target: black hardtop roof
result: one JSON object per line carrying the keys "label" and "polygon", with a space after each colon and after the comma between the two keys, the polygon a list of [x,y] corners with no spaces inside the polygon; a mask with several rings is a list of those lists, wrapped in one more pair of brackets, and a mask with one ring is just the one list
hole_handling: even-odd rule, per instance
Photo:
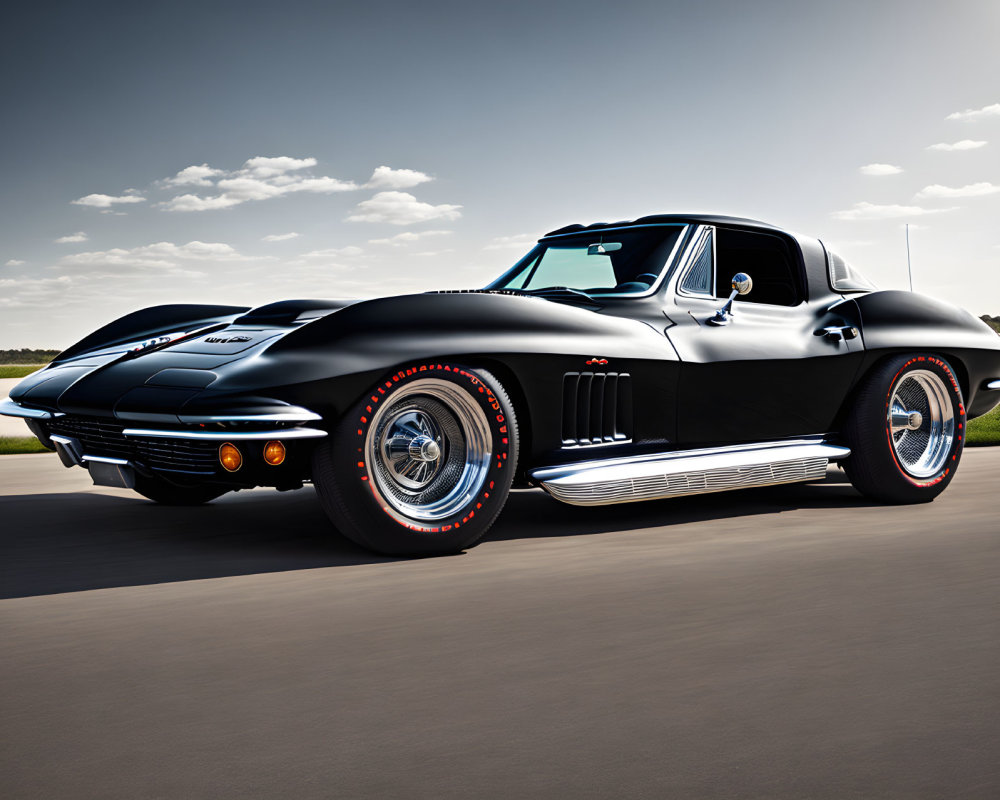
{"label": "black hardtop roof", "polygon": [[730,225],[786,233],[788,232],[768,223],[747,218],[719,215],[695,214],[663,214],[642,217],[634,220],[609,223],[595,223],[587,225],[573,224],[546,233],[544,237],[633,226],[678,223],[720,225]]}

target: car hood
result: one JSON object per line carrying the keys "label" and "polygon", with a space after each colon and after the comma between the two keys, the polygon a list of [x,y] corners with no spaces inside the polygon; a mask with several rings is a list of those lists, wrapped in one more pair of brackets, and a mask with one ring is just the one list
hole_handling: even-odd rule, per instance
{"label": "car hood", "polygon": [[[500,332],[525,351],[549,352],[569,335],[589,351],[588,341],[622,341],[639,357],[655,357],[663,347],[663,337],[641,323],[533,297],[485,291],[415,294],[367,300],[306,300],[284,301],[171,328],[165,321],[157,331],[168,335],[189,330],[204,331],[162,344],[147,330],[139,342],[150,347],[133,352],[137,344],[135,335],[110,344],[98,343],[85,350],[76,345],[50,366],[24,379],[11,394],[12,399],[30,407],[64,413],[174,423],[190,409],[203,404],[254,403],[256,394],[267,394],[260,402],[273,405],[285,387],[373,369],[377,364],[392,364],[417,352],[433,353],[446,338],[455,352],[489,352]],[[636,337],[637,328],[644,330],[648,337]]]}

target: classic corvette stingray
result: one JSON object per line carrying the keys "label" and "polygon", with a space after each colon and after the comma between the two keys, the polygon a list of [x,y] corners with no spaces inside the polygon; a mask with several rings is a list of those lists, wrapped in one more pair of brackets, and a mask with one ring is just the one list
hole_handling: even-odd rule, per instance
{"label": "classic corvette stingray", "polygon": [[362,301],[291,300],[254,308],[202,305],[159,306],[132,313],[97,330],[16,386],[0,413],[24,418],[41,443],[57,451],[64,465],[86,467],[96,484],[131,488],[160,504],[199,504],[241,487],[269,486],[288,490],[312,481],[333,524],[346,536],[381,553],[451,552],[477,543],[501,511],[512,487],[539,486],[560,501],[581,505],[609,504],[822,479],[830,462],[840,463],[859,492],[880,502],[907,503],[933,500],[953,479],[962,453],[966,421],[1000,404],[1000,337],[968,312],[907,291],[879,291],[819,241],[742,218],[663,214],[614,224],[572,225],[549,233],[506,273],[482,290],[429,293]]}

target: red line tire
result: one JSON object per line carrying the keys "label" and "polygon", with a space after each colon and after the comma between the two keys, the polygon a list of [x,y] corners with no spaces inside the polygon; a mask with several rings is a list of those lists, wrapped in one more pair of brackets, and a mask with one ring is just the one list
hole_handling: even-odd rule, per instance
{"label": "red line tire", "polygon": [[954,370],[945,359],[929,353],[896,356],[877,366],[865,380],[857,394],[847,420],[845,432],[851,455],[845,462],[844,469],[855,488],[867,497],[882,502],[900,504],[928,502],[937,497],[953,479],[963,451],[966,428],[966,415],[961,389]]}
{"label": "red line tire", "polygon": [[357,544],[379,553],[395,555],[428,555],[458,552],[480,541],[505,505],[516,467],[518,451],[517,423],[512,403],[498,380],[485,370],[448,363],[421,363],[407,366],[388,375],[343,416],[330,437],[315,450],[312,478],[325,511],[338,530]]}

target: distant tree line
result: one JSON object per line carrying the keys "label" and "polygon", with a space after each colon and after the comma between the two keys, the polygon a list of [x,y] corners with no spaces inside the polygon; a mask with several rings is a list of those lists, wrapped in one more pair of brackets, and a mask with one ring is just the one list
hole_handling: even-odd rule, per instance
{"label": "distant tree line", "polygon": [[61,351],[55,350],[49,350],[27,349],[22,348],[18,350],[0,350],[0,364],[15,365],[27,365],[42,364],[50,362]]}
{"label": "distant tree line", "polygon": [[1000,316],[996,316],[982,315],[981,318],[984,322],[1000,334]]}

